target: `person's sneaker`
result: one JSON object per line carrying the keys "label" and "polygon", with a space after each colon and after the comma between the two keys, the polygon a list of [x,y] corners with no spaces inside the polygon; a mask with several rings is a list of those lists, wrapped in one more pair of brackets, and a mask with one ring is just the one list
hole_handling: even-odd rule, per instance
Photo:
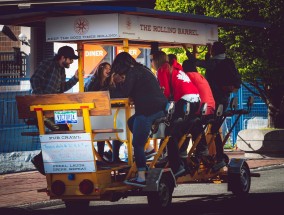
{"label": "person's sneaker", "polygon": [[55,124],[52,118],[45,118],[44,120],[44,124],[49,130],[54,131],[59,131],[60,129],[59,125]]}
{"label": "person's sneaker", "polygon": [[186,171],[184,167],[181,165],[180,165],[178,169],[174,174],[174,175],[176,178],[182,176],[185,172]]}
{"label": "person's sneaker", "polygon": [[203,157],[204,156],[208,156],[209,155],[209,151],[207,148],[201,151],[198,151],[198,149],[195,153],[195,156],[199,158]]}
{"label": "person's sneaker", "polygon": [[226,166],[226,164],[224,160],[220,161],[213,165],[212,170],[214,172],[216,172],[222,168]]}
{"label": "person's sneaker", "polygon": [[148,159],[156,155],[157,153],[153,148],[152,150],[148,152],[146,151],[145,150],[145,155],[146,159]]}
{"label": "person's sneaker", "polygon": [[130,178],[132,179],[125,180],[124,183],[128,185],[131,185],[139,187],[146,187],[146,181],[141,181],[143,182],[137,181],[137,178]]}
{"label": "person's sneaker", "polygon": [[103,159],[107,161],[108,162],[112,162],[112,153],[110,150],[106,152],[104,152],[103,157]]}
{"label": "person's sneaker", "polygon": [[168,162],[169,161],[168,156],[162,156],[164,155],[160,156],[158,159],[158,162],[165,163],[163,162]]}
{"label": "person's sneaker", "polygon": [[187,158],[188,156],[188,155],[187,151],[181,151],[183,152],[179,152],[179,157],[183,159]]}
{"label": "person's sneaker", "polygon": [[45,175],[44,165],[43,162],[42,153],[37,154],[39,155],[34,156],[31,160],[31,161],[37,170],[43,175]]}
{"label": "person's sneaker", "polygon": [[109,160],[105,159],[105,158],[104,156],[100,162],[105,163],[103,164],[108,164],[113,163]]}

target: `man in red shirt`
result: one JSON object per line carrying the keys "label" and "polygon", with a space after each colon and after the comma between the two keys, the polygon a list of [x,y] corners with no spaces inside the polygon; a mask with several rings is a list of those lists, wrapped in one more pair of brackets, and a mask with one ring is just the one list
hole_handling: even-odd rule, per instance
{"label": "man in red shirt", "polygon": [[209,84],[207,80],[202,75],[197,72],[197,69],[194,62],[190,60],[185,60],[182,65],[183,69],[183,70],[189,77],[192,82],[197,88],[199,92],[199,94],[201,98],[201,102],[203,103],[207,103],[207,110],[206,115],[214,114],[215,112],[215,101]]}

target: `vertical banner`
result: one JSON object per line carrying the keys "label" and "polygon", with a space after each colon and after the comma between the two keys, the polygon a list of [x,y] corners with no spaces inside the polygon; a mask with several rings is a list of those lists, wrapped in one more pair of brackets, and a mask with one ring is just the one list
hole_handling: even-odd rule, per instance
{"label": "vertical banner", "polygon": [[84,67],[85,77],[88,77],[96,68],[101,62],[107,54],[106,50],[101,46],[97,45],[92,45],[84,44]]}

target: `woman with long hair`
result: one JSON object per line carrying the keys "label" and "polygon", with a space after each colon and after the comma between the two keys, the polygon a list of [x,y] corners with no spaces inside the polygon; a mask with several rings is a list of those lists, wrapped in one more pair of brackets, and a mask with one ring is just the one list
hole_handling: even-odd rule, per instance
{"label": "woman with long hair", "polygon": [[110,88],[112,85],[111,80],[111,76],[110,72],[111,70],[111,66],[108,62],[104,62],[100,64],[99,64],[95,72],[88,81],[85,85],[85,91],[98,91],[109,90],[109,86]]}
{"label": "woman with long hair", "polygon": [[[108,62],[104,62],[98,65],[95,73],[94,74],[85,85],[85,91],[106,91],[115,88],[115,86],[112,79],[111,72],[111,66]],[[113,140],[112,144],[113,150],[112,154],[112,158],[105,156],[104,158],[104,153],[105,141],[98,141],[97,144],[98,153],[101,157],[102,159],[107,161],[111,160],[112,162],[117,163],[121,162],[120,158],[119,157],[119,150],[122,143],[121,142],[117,140]]]}

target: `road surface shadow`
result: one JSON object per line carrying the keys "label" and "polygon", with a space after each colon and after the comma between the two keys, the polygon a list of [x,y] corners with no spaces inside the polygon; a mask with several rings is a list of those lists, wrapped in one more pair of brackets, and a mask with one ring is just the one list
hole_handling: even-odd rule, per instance
{"label": "road surface shadow", "polygon": [[[122,204],[103,205],[91,206],[89,207],[88,211],[77,211],[67,212],[62,205],[58,208],[49,209],[51,207],[35,208],[27,206],[23,208],[18,207],[16,208],[0,208],[0,215],[57,215],[66,214],[70,215],[74,214],[79,215],[90,215],[88,214],[97,215],[148,215],[152,214],[161,215],[196,215],[212,214],[216,215],[239,214],[237,215],[256,214],[258,215],[263,214],[281,214],[284,204],[284,192],[278,192],[276,193],[254,193],[250,194],[245,198],[237,198],[230,194],[208,195],[192,195],[176,196],[172,198],[175,200],[171,207],[161,210],[150,208],[146,203],[142,204],[138,202],[135,205],[135,199],[133,199],[132,203]],[[176,202],[176,198],[180,200]]]}

